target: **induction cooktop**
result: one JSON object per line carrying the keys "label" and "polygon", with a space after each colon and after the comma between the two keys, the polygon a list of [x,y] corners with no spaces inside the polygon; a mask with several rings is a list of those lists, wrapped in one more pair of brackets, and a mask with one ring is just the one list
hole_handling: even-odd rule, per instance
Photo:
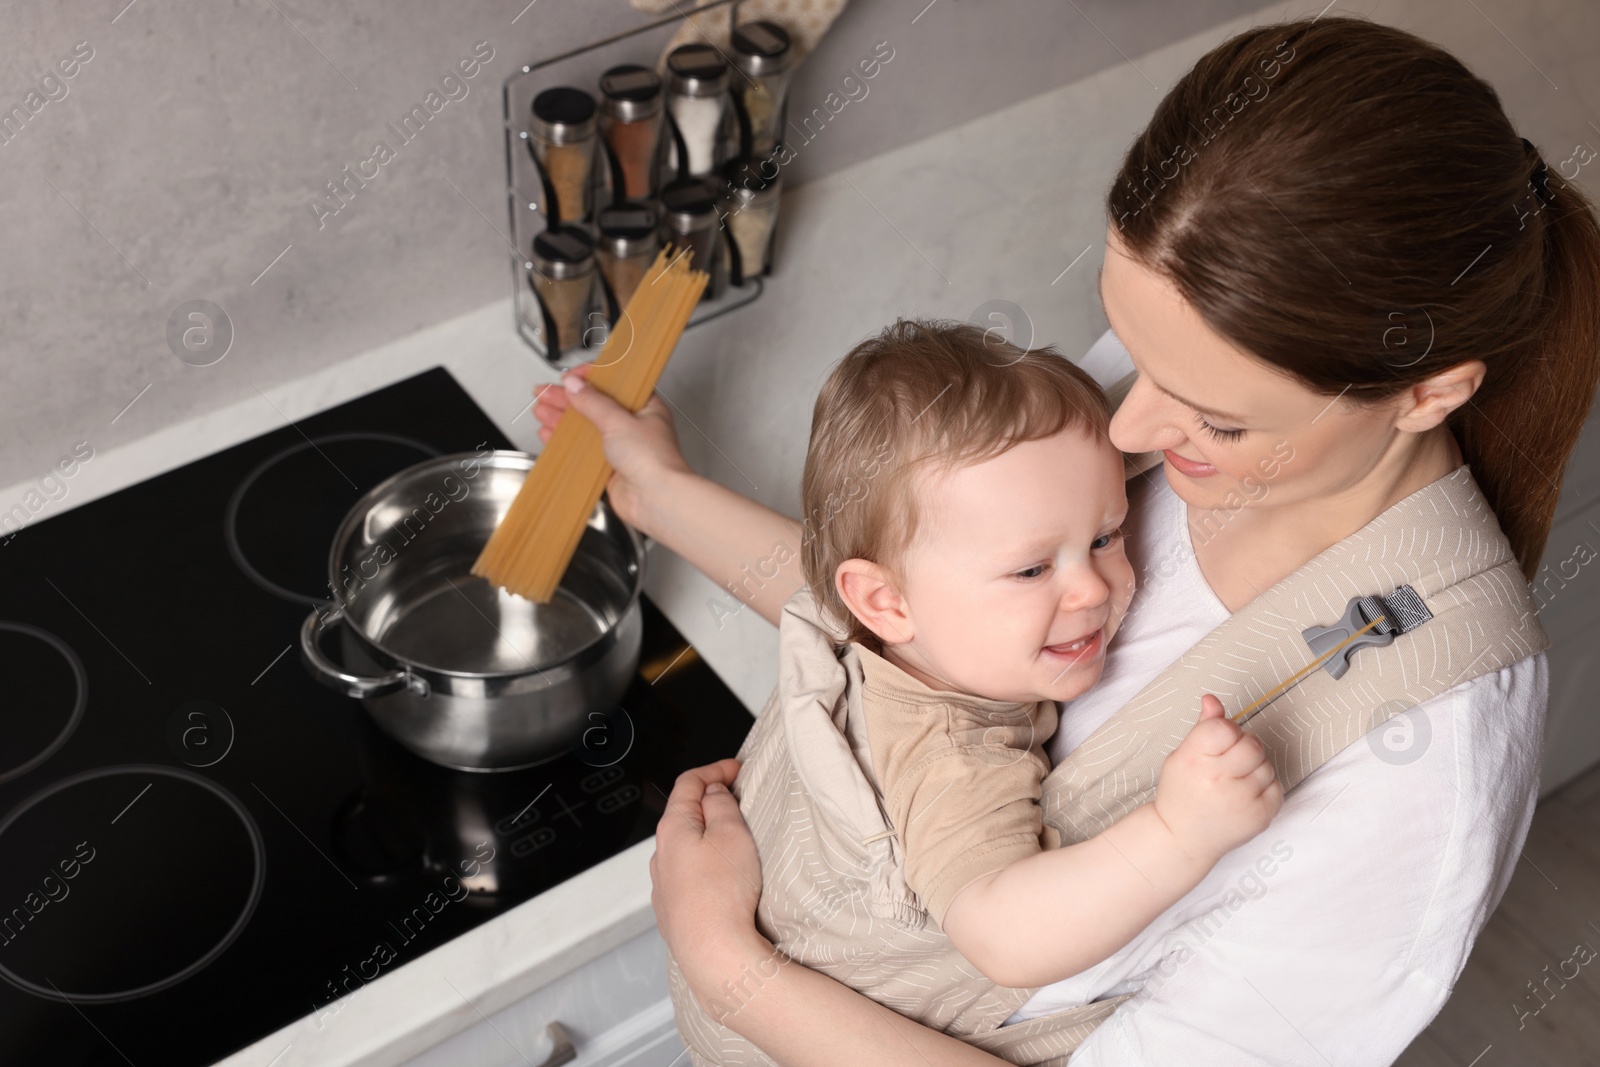
{"label": "induction cooktop", "polygon": [[391,474],[434,455],[514,447],[443,368],[437,368],[19,530],[0,545],[0,1029],[0,1061],[30,1065],[206,1065],[345,995],[651,835],[677,773],[734,754],[753,720],[746,709],[648,599],[639,671],[618,706],[596,714],[567,751],[533,768],[487,775],[448,770],[413,755],[376,730],[361,704],[315,682],[299,662],[298,629],[309,612],[328,601],[327,556],[334,530],[358,497]]}

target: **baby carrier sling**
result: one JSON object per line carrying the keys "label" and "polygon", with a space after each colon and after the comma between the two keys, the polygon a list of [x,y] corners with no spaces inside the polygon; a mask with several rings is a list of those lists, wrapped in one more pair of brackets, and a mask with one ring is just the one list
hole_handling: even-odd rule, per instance
{"label": "baby carrier sling", "polygon": [[[1465,464],[1410,495],[1255,598],[1194,645],[1053,768],[1043,783],[1043,818],[1069,844],[1084,841],[1152,798],[1161,764],[1197,720],[1202,694],[1214,693],[1230,715],[1260,705],[1240,726],[1260,738],[1287,793],[1337,752],[1407,708],[1549,647],[1518,562]],[[762,854],[764,882],[758,924],[784,957],[827,973],[895,1010],[1016,1064],[1059,1066],[1131,993],[1006,1026],[1000,1025],[1038,990],[997,987],[954,951],[892,864],[845,854],[864,841],[898,858],[898,842],[860,771],[855,795],[811,801],[806,767],[821,765],[794,731],[781,739],[776,692],[739,753],[746,762],[734,787]],[[669,977],[681,1032],[697,1064],[770,1064],[758,1048],[700,1010],[669,957]],[[817,852],[838,884],[855,879],[862,898],[826,907],[841,885],[819,888],[816,879],[773,880],[769,856],[796,870],[808,852]],[[827,702],[848,671],[861,678],[849,648],[832,669],[814,659],[798,678],[783,678]],[[851,760],[842,709],[834,709],[831,760]],[[760,974],[730,997],[718,1010],[733,1010],[760,992]],[[784,609],[826,627],[803,592]],[[1153,456],[1128,456],[1130,472],[1143,473]],[[809,819],[796,825],[797,804]]]}

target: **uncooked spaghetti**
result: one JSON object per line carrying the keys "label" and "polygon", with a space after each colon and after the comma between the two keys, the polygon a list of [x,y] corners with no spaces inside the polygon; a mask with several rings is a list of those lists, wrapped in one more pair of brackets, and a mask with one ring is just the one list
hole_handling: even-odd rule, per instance
{"label": "uncooked spaghetti", "polygon": [[[529,600],[541,603],[550,601],[572,559],[583,532],[613,471],[605,458],[598,428],[571,408],[563,416],[510,507],[472,567],[471,573]],[[663,250],[634,293],[618,323],[603,346],[587,383],[633,411],[639,410],[649,398],[708,281],[709,274],[689,268],[689,253]]]}

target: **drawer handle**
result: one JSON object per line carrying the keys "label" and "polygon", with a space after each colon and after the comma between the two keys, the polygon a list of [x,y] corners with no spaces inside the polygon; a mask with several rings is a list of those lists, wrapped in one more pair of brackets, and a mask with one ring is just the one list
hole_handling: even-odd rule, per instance
{"label": "drawer handle", "polygon": [[577,1053],[570,1037],[564,1027],[558,1022],[551,1022],[547,1027],[547,1032],[552,1044],[552,1051],[539,1067],[561,1067],[577,1059]]}

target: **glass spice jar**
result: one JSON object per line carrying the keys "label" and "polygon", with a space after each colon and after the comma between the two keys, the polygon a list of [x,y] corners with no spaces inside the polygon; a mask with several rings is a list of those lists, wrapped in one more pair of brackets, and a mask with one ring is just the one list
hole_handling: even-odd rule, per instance
{"label": "glass spice jar", "polygon": [[667,61],[669,76],[667,106],[676,132],[669,151],[668,164],[679,177],[703,178],[712,175],[716,168],[726,120],[729,69],[719,50],[707,44],[687,44],[672,50]]}
{"label": "glass spice jar", "polygon": [[730,283],[741,287],[746,280],[770,272],[770,255],[781,195],[781,172],[776,159],[771,155],[764,157],[742,157],[729,161],[722,172],[726,182],[720,206],[724,226],[728,233]]}
{"label": "glass spice jar", "polygon": [[664,187],[661,194],[663,235],[666,242],[680,249],[687,248],[692,252],[691,267],[707,272],[711,275],[701,300],[711,300],[720,295],[725,277],[720,241],[721,230],[715,189],[710,182],[698,179],[689,179],[670,183]]}
{"label": "glass spice jar", "polygon": [[551,226],[580,221],[588,217],[590,210],[589,186],[597,132],[595,100],[585,91],[570,87],[555,87],[542,92],[533,98],[530,145],[545,185],[544,213]]}
{"label": "glass spice jar", "polygon": [[777,146],[784,126],[787,96],[793,69],[795,52],[789,34],[780,26],[770,21],[753,21],[733,27],[730,40],[730,58],[734,67],[742,76],[732,80],[732,101],[739,124],[740,153],[744,155],[768,155]]}
{"label": "glass spice jar", "polygon": [[530,282],[554,333],[553,343],[548,330],[542,329],[548,354],[552,358],[559,352],[578,347],[583,343],[591,308],[596,264],[593,239],[580,227],[568,225],[551,228],[535,237],[532,247]]}
{"label": "glass spice jar", "polygon": [[661,246],[659,214],[651,205],[639,203],[624,203],[600,209],[596,217],[599,234],[596,254],[599,266],[619,310],[624,309],[654,260]]}
{"label": "glass spice jar", "polygon": [[650,198],[654,193],[653,171],[659,143],[663,105],[662,81],[654,71],[646,67],[630,64],[610,68],[600,78],[600,129],[610,164],[608,179],[613,201],[642,201]]}

